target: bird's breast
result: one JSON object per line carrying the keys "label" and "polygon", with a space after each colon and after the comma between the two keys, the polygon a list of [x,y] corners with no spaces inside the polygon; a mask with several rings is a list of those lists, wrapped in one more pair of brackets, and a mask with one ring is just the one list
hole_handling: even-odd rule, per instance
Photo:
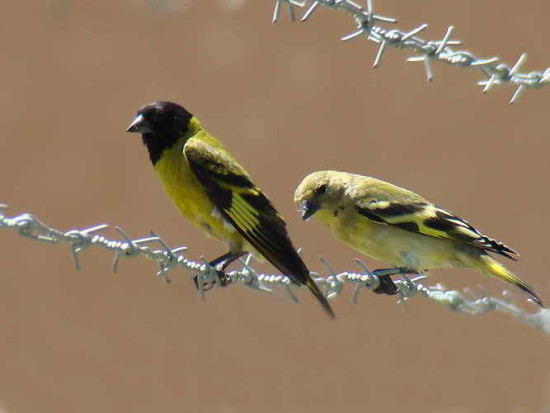
{"label": "bird's breast", "polygon": [[229,243],[235,238],[236,231],[221,215],[206,193],[205,189],[195,176],[183,153],[183,143],[165,151],[159,160],[155,165],[155,169],[161,180],[165,190],[181,214],[196,226],[208,234]]}
{"label": "bird's breast", "polygon": [[352,210],[345,210],[336,215],[327,211],[323,217],[322,213],[320,218],[328,225],[333,233],[338,239],[359,252],[369,257],[389,264],[393,266],[401,266],[419,269],[450,267],[456,266],[458,262],[456,255],[456,245],[452,242],[404,230],[391,225],[375,223]]}

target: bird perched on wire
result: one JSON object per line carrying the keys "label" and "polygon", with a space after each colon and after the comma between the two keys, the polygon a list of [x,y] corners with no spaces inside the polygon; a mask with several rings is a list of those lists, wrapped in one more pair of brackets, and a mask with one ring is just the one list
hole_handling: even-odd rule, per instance
{"label": "bird perched on wire", "polygon": [[304,220],[314,216],[326,224],[338,239],[366,256],[395,265],[395,271],[383,271],[380,287],[374,292],[392,294],[398,292],[389,275],[422,272],[429,269],[458,267],[472,269],[512,284],[527,293],[533,301],[542,307],[542,301],[531,286],[517,277],[488,254],[495,253],[514,260],[518,254],[507,246],[482,234],[467,222],[451,213],[434,205],[419,195],[395,185],[370,177],[345,172],[331,171],[318,171],[307,176],[296,189],[294,199],[298,205]]}
{"label": "bird perched on wire", "polygon": [[306,286],[321,304],[329,316],[335,317],[327,300],[311,277],[308,269],[290,241],[284,221],[267,197],[252,181],[249,175],[220,142],[205,130],[198,119],[180,105],[170,102],[154,102],[141,108],[126,131],[141,133],[142,140],[148,151],[150,159],[167,193],[183,216],[206,233],[228,244],[229,252],[210,262],[211,267],[221,266],[220,277],[223,285],[230,281],[222,272],[234,261],[249,252],[263,257],[286,275],[296,284]]}

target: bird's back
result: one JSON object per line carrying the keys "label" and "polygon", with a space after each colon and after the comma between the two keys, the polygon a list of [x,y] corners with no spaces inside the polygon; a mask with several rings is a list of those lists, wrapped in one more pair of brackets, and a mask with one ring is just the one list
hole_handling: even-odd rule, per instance
{"label": "bird's back", "polygon": [[346,173],[346,176],[341,177],[348,180],[349,184],[349,190],[345,192],[350,201],[355,203],[360,202],[367,202],[371,200],[406,203],[428,203],[428,201],[421,196],[409,190],[385,181],[372,177]]}

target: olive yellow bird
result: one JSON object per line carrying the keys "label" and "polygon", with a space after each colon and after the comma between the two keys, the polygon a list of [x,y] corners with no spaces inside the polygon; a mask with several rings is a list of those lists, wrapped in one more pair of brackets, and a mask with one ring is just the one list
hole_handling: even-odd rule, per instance
{"label": "olive yellow bird", "polygon": [[[337,238],[357,251],[371,258],[389,263],[399,270],[392,273],[418,273],[430,269],[458,267],[472,269],[512,284],[527,293],[533,301],[542,307],[542,301],[530,285],[517,277],[488,254],[495,253],[512,259],[519,254],[507,246],[482,234],[467,222],[453,214],[436,206],[413,192],[375,178],[337,171],[319,171],[310,174],[303,180],[295,191],[294,200],[298,204],[304,220],[314,216],[326,224]],[[379,293],[395,294],[396,288],[389,276],[383,275]]]}
{"label": "olive yellow bird", "polygon": [[[181,214],[191,222],[209,235],[228,244],[229,252],[210,262],[213,267],[221,266],[222,277],[227,266],[248,252],[262,256],[286,275],[296,284],[306,286],[321,304],[329,316],[335,317],[327,300],[311,277],[309,271],[290,241],[284,221],[269,200],[253,182],[247,172],[227,151],[221,143],[204,129],[198,119],[180,105],[170,102],[156,102],[140,108],[127,131],[141,133],[142,140],[149,153],[150,159],[167,193]],[[229,279],[221,278],[224,283]]]}

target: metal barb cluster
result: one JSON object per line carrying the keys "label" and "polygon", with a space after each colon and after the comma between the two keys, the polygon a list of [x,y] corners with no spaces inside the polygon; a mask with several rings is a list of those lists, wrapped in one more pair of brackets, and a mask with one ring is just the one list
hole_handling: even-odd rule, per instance
{"label": "metal barb cluster", "polygon": [[[179,266],[198,276],[199,297],[204,297],[204,285],[221,284],[218,273],[201,257],[201,261],[194,261],[186,258],[181,254],[186,251],[186,247],[171,248],[156,234],[152,232],[146,238],[132,239],[121,229],[117,227],[112,228],[118,233],[120,240],[109,239],[99,233],[112,227],[104,224],[82,229],[74,229],[65,232],[49,227],[32,215],[26,213],[10,217],[5,214],[6,205],[0,204],[0,229],[10,229],[22,236],[39,242],[68,244],[75,268],[81,270],[78,254],[85,249],[94,246],[101,247],[114,253],[112,269],[117,272],[120,259],[141,256],[154,261],[158,267],[156,275],[167,283],[171,282],[168,273]],[[438,303],[455,312],[473,315],[485,314],[492,311],[507,313],[522,322],[550,334],[550,310],[542,310],[536,313],[528,313],[511,303],[506,293],[500,298],[489,297],[485,292],[481,297],[476,297],[471,293],[447,290],[440,285],[429,287],[420,283],[426,276],[419,275],[412,278],[405,276],[395,282],[398,288],[398,302],[403,304],[414,296],[422,296]],[[353,286],[351,301],[356,304],[361,288],[374,289],[379,285],[380,279],[359,260],[354,261],[360,271],[336,273],[325,259],[320,259],[328,275],[321,278],[318,273],[313,274],[315,280],[328,298],[333,299],[341,295],[346,284]],[[295,285],[284,275],[258,273],[251,265],[251,255],[240,261],[241,269],[227,273],[233,282],[261,292],[273,293],[272,287],[282,286],[294,302],[300,302],[292,289]]]}
{"label": "metal barb cluster", "polygon": [[280,18],[282,7],[287,6],[292,21],[296,21],[296,8],[304,10],[300,21],[305,21],[317,10],[322,6],[330,9],[343,11],[352,17],[355,21],[357,29],[341,38],[342,42],[360,37],[364,37],[378,45],[378,50],[373,64],[374,68],[378,67],[388,46],[412,51],[418,55],[406,59],[410,62],[421,62],[424,66],[427,81],[431,82],[433,78],[432,62],[436,61],[459,67],[480,69],[487,78],[477,83],[483,87],[483,93],[487,92],[496,85],[509,84],[517,87],[509,103],[514,103],[527,88],[537,89],[550,85],[550,67],[543,71],[534,71],[527,73],[520,73],[519,69],[526,60],[527,54],[521,54],[515,64],[511,67],[499,61],[498,57],[488,58],[478,58],[468,51],[460,50],[454,51],[452,46],[460,45],[461,41],[451,39],[454,27],[450,26],[441,40],[426,41],[416,36],[429,26],[425,23],[409,31],[391,30],[382,27],[377,23],[397,23],[396,19],[385,17],[374,13],[373,0],[366,0],[365,8],[350,0],[309,0],[305,1],[287,0],[275,0],[275,4],[272,21],[275,22]]}

